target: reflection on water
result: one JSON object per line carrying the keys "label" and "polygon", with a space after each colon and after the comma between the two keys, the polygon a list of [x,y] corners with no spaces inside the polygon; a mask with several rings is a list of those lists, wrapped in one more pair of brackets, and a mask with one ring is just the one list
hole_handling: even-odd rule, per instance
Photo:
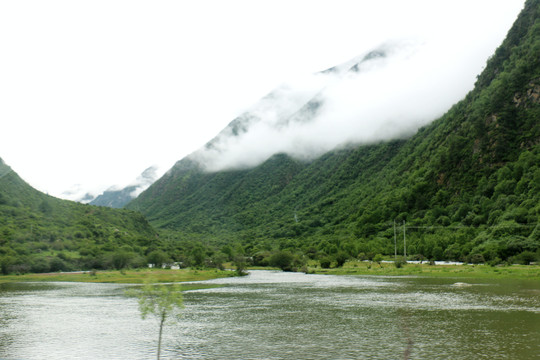
{"label": "reflection on water", "polygon": [[[466,281],[471,286],[455,284],[458,280],[447,279],[308,275],[267,271],[254,271],[247,277],[212,280],[223,287],[186,292],[184,315],[177,324],[168,324],[164,338],[163,358],[170,359],[403,359],[407,350],[411,359],[439,358],[454,359],[538,358],[540,351],[540,282],[524,281]],[[66,283],[0,284],[0,358],[17,359],[145,359],[155,357],[157,330],[157,321],[140,319],[136,301],[123,295],[126,285]]]}

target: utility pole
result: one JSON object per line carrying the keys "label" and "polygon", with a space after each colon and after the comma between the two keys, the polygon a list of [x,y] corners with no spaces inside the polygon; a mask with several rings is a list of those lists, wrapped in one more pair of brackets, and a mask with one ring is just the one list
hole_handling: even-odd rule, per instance
{"label": "utility pole", "polygon": [[396,226],[396,222],[394,219],[394,234],[395,250],[395,261],[397,261],[397,241]]}
{"label": "utility pole", "polygon": [[406,223],[404,219],[403,224],[403,228],[404,244],[404,253],[405,261],[407,261],[406,248]]}

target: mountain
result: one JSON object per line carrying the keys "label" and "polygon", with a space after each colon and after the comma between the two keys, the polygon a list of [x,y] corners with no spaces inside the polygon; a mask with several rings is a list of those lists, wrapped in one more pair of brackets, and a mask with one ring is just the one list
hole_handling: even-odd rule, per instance
{"label": "mountain", "polygon": [[[407,236],[407,254],[421,258],[496,262],[529,257],[540,249],[540,25],[540,0],[528,0],[504,41],[488,61],[484,70],[477,78],[474,89],[442,116],[410,135],[363,145],[351,141],[315,157],[304,158],[286,153],[276,153],[257,166],[221,166],[215,160],[228,151],[225,145],[255,126],[261,120],[249,112],[236,119],[204,148],[181,160],[169,171],[127,206],[144,214],[152,224],[167,233],[182,239],[197,239],[225,246],[236,246],[238,252],[248,254],[257,259],[279,249],[316,258],[339,255],[372,257],[376,253],[394,255],[395,228]],[[278,120],[294,122],[296,113],[316,114],[319,106],[318,96],[324,88],[307,95]],[[388,52],[379,50],[364,56],[361,60],[377,61],[388,56]],[[362,71],[364,62],[350,63],[346,73]],[[326,73],[341,71],[331,68]]]}
{"label": "mountain", "polygon": [[146,265],[146,253],[155,246],[155,231],[142,215],[133,211],[91,206],[56,198],[40,192],[29,185],[23,180],[6,164],[0,158],[0,267],[3,274],[11,273],[61,271],[86,269],[119,268],[129,265]]}
{"label": "mountain", "polygon": [[[432,120],[431,116],[439,115],[459,97],[455,97],[455,91],[435,91],[439,86],[436,78],[420,71],[422,65],[430,55],[429,47],[413,41],[394,41],[385,43],[370,51],[342,64],[311,75],[301,76],[281,85],[235,119],[202,148],[189,155],[190,159],[200,164],[205,170],[212,171],[247,168],[259,165],[276,153],[287,153],[296,158],[311,160],[331,150],[345,142],[361,141],[366,143],[412,135],[414,130]],[[411,109],[418,100],[411,99],[412,94],[417,94],[419,99],[432,97],[434,93],[442,96],[429,107],[398,118],[387,113],[399,113],[403,109]],[[382,85],[394,74],[399,72],[409,74],[394,86],[386,87]],[[404,99],[400,90],[411,76],[419,85],[407,90],[409,99]],[[373,112],[384,106],[387,110],[377,115],[377,122],[367,118],[373,116]],[[357,101],[350,95],[359,92]],[[375,99],[380,93],[382,101]]]}
{"label": "mountain", "polygon": [[152,166],[148,168],[140,175],[137,178],[133,183],[121,189],[111,188],[105,191],[89,202],[90,205],[105,206],[115,208],[121,208],[139,195],[143,191],[146,189],[158,178],[157,173],[157,168]]}

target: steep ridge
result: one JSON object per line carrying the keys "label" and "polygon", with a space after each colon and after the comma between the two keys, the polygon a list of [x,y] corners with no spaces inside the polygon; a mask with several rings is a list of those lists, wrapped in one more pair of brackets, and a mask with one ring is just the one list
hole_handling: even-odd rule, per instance
{"label": "steep ridge", "polygon": [[141,214],[131,211],[91,206],[56,198],[37,191],[20,178],[11,168],[0,159],[0,264],[2,273],[40,272],[123,267],[129,264],[146,264],[145,251],[152,245],[156,233]]}
{"label": "steep ridge", "polygon": [[142,174],[138,176],[136,180],[127,186],[119,189],[116,187],[110,188],[99,195],[89,202],[90,205],[105,206],[115,208],[121,208],[139,195],[143,191],[151,185],[157,178],[157,173],[156,175],[157,168],[152,166],[146,169]]}
{"label": "steep ridge", "polygon": [[540,96],[540,0],[529,0],[504,41],[478,77],[474,90],[439,119],[421,129],[412,138],[364,146],[349,144],[313,160],[302,161],[283,154],[275,155],[261,165],[248,169],[207,172],[191,159],[185,158],[127,207],[144,213],[151,223],[182,238],[200,238],[224,244],[238,241],[250,255],[276,248],[317,256],[334,255],[342,251],[351,256],[394,253],[394,225],[407,232],[408,254],[423,258],[497,261],[536,252],[540,247]]}

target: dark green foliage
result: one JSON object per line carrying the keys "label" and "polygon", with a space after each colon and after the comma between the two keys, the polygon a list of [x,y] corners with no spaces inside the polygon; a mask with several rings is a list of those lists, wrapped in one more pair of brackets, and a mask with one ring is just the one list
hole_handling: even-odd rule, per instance
{"label": "dark green foliage", "polygon": [[305,261],[298,254],[294,254],[288,251],[276,251],[270,258],[269,262],[270,266],[277,267],[284,271],[297,271],[305,265]]}
{"label": "dark green foliage", "polygon": [[332,258],[328,256],[321,258],[320,261],[321,268],[329,269],[331,266],[332,262]]}
{"label": "dark green foliage", "polygon": [[407,264],[407,263],[406,259],[403,256],[399,256],[394,260],[394,264],[396,268],[401,268]]}
{"label": "dark green foliage", "polygon": [[171,262],[171,260],[169,256],[164,251],[160,250],[154,250],[148,254],[147,259],[148,263],[153,265],[153,266],[157,268],[161,268],[164,265]]}
{"label": "dark green foliage", "polygon": [[336,256],[336,267],[342,267],[345,263],[351,257],[347,253],[343,251],[339,251]]}
{"label": "dark green foliage", "polygon": [[373,261],[379,264],[382,262],[383,258],[384,257],[380,254],[376,254],[373,258]]}
{"label": "dark green foliage", "polygon": [[145,249],[155,240],[155,232],[141,214],[132,211],[90,206],[58,199],[35,190],[21,179],[15,172],[0,159],[0,267],[3,274],[31,272],[51,272],[98,268],[120,268],[142,265],[141,259]]}
{"label": "dark green foliage", "polygon": [[441,117],[409,139],[361,146],[351,146],[330,152],[310,162],[299,161],[283,154],[276,155],[255,168],[207,173],[187,158],[177,163],[173,169],[127,207],[142,211],[154,226],[175,234],[177,238],[202,240],[210,247],[238,244],[258,263],[272,263],[268,257],[288,263],[293,254],[303,254],[328,266],[328,259],[337,260],[337,255],[372,259],[375,254],[394,255],[394,220],[398,225],[398,253],[403,253],[403,224],[405,220],[408,256],[418,259],[474,261],[505,261],[526,251],[536,252],[540,247],[540,93],[540,0],[529,0],[503,43],[488,62],[473,91]]}
{"label": "dark green foliage", "polygon": [[519,264],[527,265],[538,260],[538,256],[537,254],[530,251],[525,251],[515,257]]}
{"label": "dark green foliage", "polygon": [[276,253],[271,257],[270,261],[270,265],[281,269],[284,271],[291,271],[292,269],[292,265],[294,258],[293,254],[290,253],[285,251],[281,251]]}
{"label": "dark green foliage", "polygon": [[[340,266],[351,257],[381,261],[383,255],[394,255],[394,222],[397,230],[397,252],[415,259],[470,261],[495,265],[504,261],[531,263],[540,250],[540,0],[528,0],[522,13],[477,80],[475,88],[443,116],[408,139],[365,145],[349,145],[307,162],[279,153],[255,168],[207,173],[189,158],[184,159],[127,207],[142,212],[161,232],[157,239],[145,219],[134,211],[118,211],[61,201],[35,191],[0,161],[0,268],[3,273],[33,271],[61,271],[76,268],[122,268],[150,262],[159,266],[172,262],[193,266],[220,266],[223,262],[241,259],[256,265],[272,265],[288,271],[302,268],[307,258],[319,260],[322,267]],[[408,240],[404,250],[403,232]]]}
{"label": "dark green foliage", "polygon": [[239,276],[245,276],[249,273],[246,270],[247,265],[245,257],[241,256],[237,256],[234,262],[234,264],[236,268],[236,274]]}

